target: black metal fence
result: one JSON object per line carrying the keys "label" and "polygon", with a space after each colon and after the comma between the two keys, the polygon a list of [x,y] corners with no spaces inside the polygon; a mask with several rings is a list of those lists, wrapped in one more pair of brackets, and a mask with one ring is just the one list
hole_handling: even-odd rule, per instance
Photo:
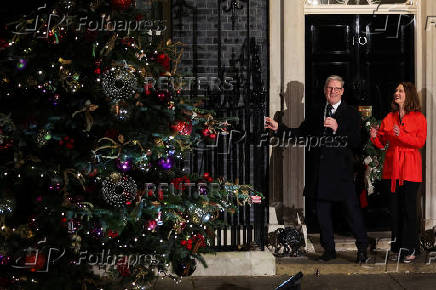
{"label": "black metal fence", "polygon": [[[217,231],[216,247],[247,248],[254,242],[263,250],[267,224],[268,214],[268,148],[266,140],[266,134],[263,127],[264,117],[268,112],[266,93],[263,87],[260,77],[260,69],[257,52],[258,48],[255,41],[245,42],[243,53],[238,59],[234,59],[233,76],[234,76],[233,89],[229,91],[209,91],[207,95],[209,102],[205,105],[216,112],[216,118],[229,119],[231,124],[228,134],[218,136],[214,145],[203,151],[199,150],[195,151],[192,157],[191,169],[195,172],[208,171],[214,176],[223,177],[230,182],[242,184],[252,184],[256,190],[263,192],[265,198],[261,204],[257,204],[240,206],[238,211],[234,213],[224,212],[220,218],[228,225]],[[240,73],[242,61],[250,62],[250,70]]]}
{"label": "black metal fence", "polygon": [[[264,85],[268,71],[262,69],[261,58],[267,59],[266,55],[260,53],[260,45],[255,42],[267,41],[267,35],[259,36],[259,27],[264,27],[269,21],[265,18],[259,19],[259,11],[263,11],[267,15],[268,8],[263,1],[253,0],[203,0],[199,1],[183,0],[172,0],[173,39],[187,43],[185,53],[193,58],[185,63],[190,68],[194,77],[217,76],[223,85],[226,79],[231,83],[231,87],[210,88],[205,92],[193,90],[192,95],[204,94],[207,98],[206,107],[216,112],[215,118],[238,119],[232,121],[227,135],[217,135],[215,146],[205,146],[193,152],[189,166],[191,172],[208,172],[215,177],[222,177],[229,182],[253,185],[255,189],[263,193],[265,197],[261,204],[257,204],[240,206],[237,212],[223,212],[220,217],[226,226],[216,232],[215,247],[225,249],[248,249],[254,244],[263,249],[267,232],[268,212],[268,167],[269,161],[268,146],[261,140],[266,138],[263,126],[264,116],[268,116],[268,107],[267,90]],[[212,46],[212,51],[206,48]]]}

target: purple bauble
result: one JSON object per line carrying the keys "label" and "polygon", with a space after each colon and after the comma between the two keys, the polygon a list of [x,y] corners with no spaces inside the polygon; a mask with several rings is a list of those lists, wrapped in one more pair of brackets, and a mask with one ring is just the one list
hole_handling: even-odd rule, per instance
{"label": "purple bauble", "polygon": [[207,187],[205,186],[201,186],[200,185],[199,190],[200,195],[207,195]]}
{"label": "purple bauble", "polygon": [[171,157],[167,157],[165,158],[161,158],[158,160],[158,164],[162,169],[167,170],[171,169],[173,167],[174,163],[174,159]]}
{"label": "purple bauble", "polygon": [[129,158],[117,158],[116,160],[116,164],[117,168],[123,172],[127,172],[131,169],[132,165],[131,159]]}

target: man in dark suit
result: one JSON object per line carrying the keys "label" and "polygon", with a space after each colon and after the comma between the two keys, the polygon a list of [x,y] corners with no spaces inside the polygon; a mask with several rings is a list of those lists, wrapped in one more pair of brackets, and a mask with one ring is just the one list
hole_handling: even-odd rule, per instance
{"label": "man in dark suit", "polygon": [[265,127],[275,131],[278,137],[289,142],[290,139],[304,137],[306,146],[310,146],[311,161],[309,165],[311,169],[311,183],[305,185],[304,194],[316,198],[317,213],[321,231],[321,244],[325,250],[320,259],[326,261],[336,258],[335,246],[331,212],[334,203],[340,202],[346,210],[349,224],[355,238],[358,251],[357,258],[359,264],[367,261],[367,247],[368,243],[367,236],[353,181],[353,150],[359,149],[360,143],[360,116],[356,110],[342,101],[344,82],[340,76],[332,75],[325,80],[324,91],[326,102],[320,107],[314,108],[309,111],[305,119],[298,128],[288,128],[268,117],[265,118]]}

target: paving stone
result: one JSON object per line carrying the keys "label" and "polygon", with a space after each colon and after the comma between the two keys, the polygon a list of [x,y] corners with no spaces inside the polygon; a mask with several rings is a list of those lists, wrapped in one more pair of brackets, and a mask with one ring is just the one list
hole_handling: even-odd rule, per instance
{"label": "paving stone", "polygon": [[[301,281],[301,289],[308,290],[325,290],[348,289],[389,290],[407,289],[414,290],[426,290],[435,289],[436,281],[436,274],[386,274],[364,275],[357,274],[355,275],[324,275],[322,274],[318,277],[311,275],[304,275]],[[176,289],[187,290],[198,290],[196,289],[206,290],[272,290],[289,278],[289,274],[280,276],[260,277],[192,277],[184,278],[181,283],[177,285],[171,280],[166,279],[160,280],[155,289],[176,290]]]}

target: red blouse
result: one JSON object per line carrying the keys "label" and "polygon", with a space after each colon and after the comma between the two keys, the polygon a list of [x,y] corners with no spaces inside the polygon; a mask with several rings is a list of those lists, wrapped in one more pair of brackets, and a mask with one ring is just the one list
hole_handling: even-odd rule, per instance
{"label": "red blouse", "polygon": [[[410,112],[405,114],[400,125],[399,112],[390,112],[383,120],[377,134],[376,138],[371,138],[371,142],[378,148],[384,148],[387,143],[388,147],[385,157],[382,179],[391,179],[391,191],[395,193],[396,180],[399,180],[399,186],[403,185],[403,181],[422,182],[422,158],[419,149],[423,147],[426,141],[427,129],[427,124],[425,116],[420,112]],[[394,125],[398,125],[400,129],[399,137],[394,135],[393,130]]]}

